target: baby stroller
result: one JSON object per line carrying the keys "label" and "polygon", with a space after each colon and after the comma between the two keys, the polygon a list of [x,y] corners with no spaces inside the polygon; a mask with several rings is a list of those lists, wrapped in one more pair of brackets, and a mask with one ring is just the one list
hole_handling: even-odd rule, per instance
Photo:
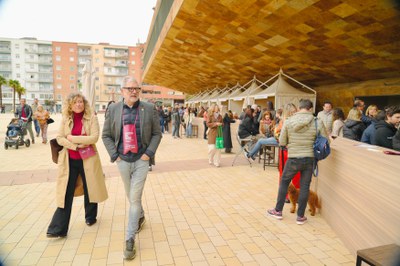
{"label": "baby stroller", "polygon": [[6,150],[10,147],[15,146],[16,150],[17,149],[21,146],[25,145],[27,147],[31,146],[30,145],[30,139],[24,139],[24,137],[27,133],[27,122],[22,121],[24,120],[13,119],[7,127],[7,129],[5,141],[4,146]]}

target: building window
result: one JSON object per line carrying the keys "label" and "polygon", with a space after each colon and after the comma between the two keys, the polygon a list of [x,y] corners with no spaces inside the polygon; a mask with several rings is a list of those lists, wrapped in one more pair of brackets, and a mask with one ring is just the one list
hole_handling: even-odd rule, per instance
{"label": "building window", "polygon": [[30,69],[34,69],[34,65],[32,64],[30,64]]}
{"label": "building window", "polygon": [[62,69],[63,68],[59,65],[57,65],[56,67],[56,71],[57,70],[61,71]]}
{"label": "building window", "polygon": [[15,44],[15,48],[18,49],[19,49],[19,44]]}
{"label": "building window", "polygon": [[14,56],[18,59],[21,57],[19,56],[21,55],[17,54]]}
{"label": "building window", "polygon": [[99,58],[95,58],[95,62],[98,63],[99,62]]}
{"label": "building window", "polygon": [[99,90],[99,86],[96,86],[96,90]]}
{"label": "building window", "polygon": [[60,80],[61,79],[61,75],[59,74],[58,74],[55,76],[57,77],[55,78]]}
{"label": "building window", "polygon": [[69,48],[70,53],[71,52],[74,52],[74,48],[70,47],[72,48]]}
{"label": "building window", "polygon": [[34,59],[34,55],[30,55],[30,59]]}
{"label": "building window", "polygon": [[56,61],[61,61],[61,56],[56,55],[58,56],[56,56]]}
{"label": "building window", "polygon": [[70,59],[70,62],[74,62],[74,57],[70,57],[69,61]]}
{"label": "building window", "polygon": [[16,64],[16,68],[19,69],[20,68],[20,64]]}
{"label": "building window", "polygon": [[61,84],[57,84],[56,87],[58,89],[62,89],[62,85]]}
{"label": "building window", "polygon": [[70,84],[70,88],[71,90],[75,89],[75,85],[74,84]]}
{"label": "building window", "polygon": [[95,77],[95,80],[98,81],[99,79],[99,77]]}
{"label": "building window", "polygon": [[132,51],[131,55],[134,56],[135,56],[135,51]]}
{"label": "building window", "polygon": [[57,94],[57,100],[61,100],[62,98],[60,94]]}
{"label": "building window", "polygon": [[34,99],[35,98],[35,94],[31,94],[31,99]]}
{"label": "building window", "polygon": [[99,49],[95,49],[95,53],[98,54],[99,54]]}
{"label": "building window", "polygon": [[99,67],[97,67],[95,69],[97,73],[99,71]]}
{"label": "building window", "polygon": [[61,47],[57,46],[55,47],[55,51],[61,51]]}
{"label": "building window", "polygon": [[71,75],[70,78],[70,80],[74,80],[75,78],[75,76]]}
{"label": "building window", "polygon": [[18,72],[16,75],[17,78],[20,78],[21,76]]}
{"label": "building window", "polygon": [[74,67],[72,65],[70,68],[70,71],[74,71]]}
{"label": "building window", "polygon": [[134,65],[135,65],[135,61],[132,61],[131,64]]}

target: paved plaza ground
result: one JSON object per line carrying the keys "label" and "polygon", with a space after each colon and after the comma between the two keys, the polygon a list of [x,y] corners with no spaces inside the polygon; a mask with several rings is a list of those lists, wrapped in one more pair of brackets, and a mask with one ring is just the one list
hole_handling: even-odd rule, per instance
{"label": "paved plaza ground", "polygon": [[[12,116],[8,114],[0,114],[0,201],[0,257],[5,265],[299,265],[355,265],[355,256],[350,253],[320,214],[309,218],[309,222],[299,227],[295,222],[296,215],[289,212],[289,205],[285,206],[283,220],[279,221],[266,215],[266,209],[274,206],[277,194],[278,180],[278,171],[276,167],[269,167],[264,171],[262,165],[257,163],[250,168],[243,155],[231,166],[235,154],[222,154],[222,163],[220,169],[209,165],[207,158],[207,142],[202,139],[173,139],[170,134],[164,134],[156,156],[156,167],[148,175],[143,198],[146,222],[136,241],[137,255],[133,261],[123,261],[123,247],[128,205],[116,165],[110,163],[108,155],[100,138],[97,145],[106,177],[109,199],[99,205],[98,223],[90,227],[86,226],[84,216],[83,197],[74,198],[70,227],[67,238],[46,239],[47,227],[56,208],[55,199],[55,183],[57,167],[51,160],[49,144],[43,145],[40,138],[30,147],[10,148],[6,151],[3,146],[6,127]],[[53,115],[55,122],[49,126],[49,140],[55,136],[61,121],[61,115]],[[104,120],[104,114],[99,114],[100,126]],[[234,143],[234,153],[238,145]]]}

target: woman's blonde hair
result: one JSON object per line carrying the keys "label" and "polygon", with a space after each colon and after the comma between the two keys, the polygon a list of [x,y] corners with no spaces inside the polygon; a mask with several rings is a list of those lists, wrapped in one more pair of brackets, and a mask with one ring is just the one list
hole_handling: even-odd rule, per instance
{"label": "woman's blonde hair", "polygon": [[63,105],[62,112],[63,116],[72,117],[72,113],[73,113],[72,109],[72,105],[75,103],[78,98],[80,98],[83,100],[84,104],[84,114],[90,116],[92,112],[89,103],[85,97],[80,93],[71,93],[65,100]]}
{"label": "woman's blonde hair", "polygon": [[378,105],[369,105],[367,109],[366,110],[365,115],[368,116],[369,116],[369,111],[372,109],[376,109],[377,113],[375,114],[377,114],[379,110],[377,106]]}
{"label": "woman's blonde hair", "polygon": [[44,109],[42,105],[38,105],[36,110],[40,112],[44,110]]}
{"label": "woman's blonde hair", "polygon": [[361,117],[362,115],[361,111],[356,108],[352,108],[352,110],[351,108],[348,114],[347,119],[348,120],[350,120],[361,121]]}
{"label": "woman's blonde hair", "polygon": [[297,112],[297,107],[292,103],[288,103],[287,105],[286,103],[283,109],[283,118],[285,119],[291,116],[295,113]]}

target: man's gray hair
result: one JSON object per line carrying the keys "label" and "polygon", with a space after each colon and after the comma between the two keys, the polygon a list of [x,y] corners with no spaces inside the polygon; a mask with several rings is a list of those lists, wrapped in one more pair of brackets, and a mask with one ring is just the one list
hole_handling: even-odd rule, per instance
{"label": "man's gray hair", "polygon": [[125,87],[126,84],[132,82],[138,84],[138,86],[140,86],[139,84],[134,77],[130,76],[126,76],[124,77],[123,78],[121,84],[121,88]]}
{"label": "man's gray hair", "polygon": [[307,99],[301,99],[299,103],[299,109],[304,109],[309,110],[313,108],[313,104],[311,100]]}

